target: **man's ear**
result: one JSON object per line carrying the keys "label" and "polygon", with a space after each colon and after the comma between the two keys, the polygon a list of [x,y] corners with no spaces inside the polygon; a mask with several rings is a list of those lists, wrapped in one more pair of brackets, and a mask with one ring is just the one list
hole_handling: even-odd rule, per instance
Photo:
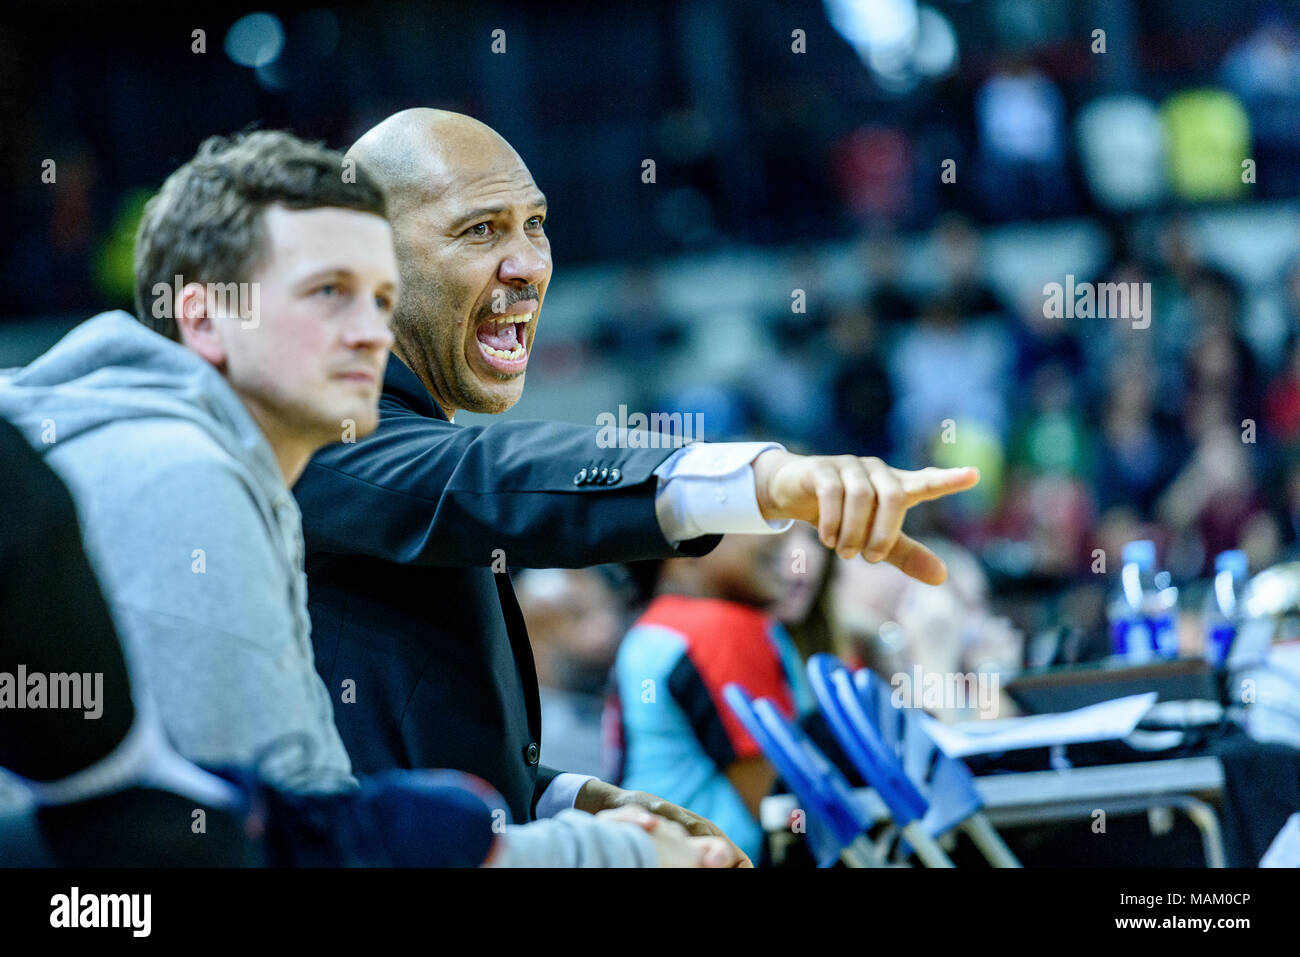
{"label": "man's ear", "polygon": [[226,357],[225,346],[210,312],[204,284],[192,282],[183,287],[178,294],[175,305],[175,314],[182,344],[199,355],[219,370],[225,369]]}

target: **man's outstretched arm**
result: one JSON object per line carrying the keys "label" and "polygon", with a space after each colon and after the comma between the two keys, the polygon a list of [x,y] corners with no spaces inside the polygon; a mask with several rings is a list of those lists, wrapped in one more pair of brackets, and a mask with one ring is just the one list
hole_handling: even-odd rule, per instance
{"label": "man's outstretched arm", "polygon": [[387,414],[377,433],[359,443],[334,445],[317,454],[294,490],[303,511],[305,533],[310,551],[363,554],[398,563],[455,566],[582,567],[601,563],[702,554],[714,546],[720,533],[781,531],[795,518],[817,525],[823,541],[848,558],[861,552],[870,560],[888,560],[925,582],[942,581],[941,561],[901,532],[903,516],[912,505],[969,488],[979,480],[976,469],[898,470],[872,457],[795,455],[772,443],[697,443],[680,449],[636,447],[628,432],[609,444],[607,430],[561,423],[509,422],[466,428],[411,413]]}
{"label": "man's outstretched arm", "polygon": [[601,429],[560,423],[503,422],[481,427],[458,427],[444,421],[410,413],[386,413],[377,432],[358,443],[333,445],[316,455],[293,490],[302,510],[308,551],[368,555],[399,564],[488,567],[498,560],[519,567],[578,567],[609,562],[704,553],[716,544],[716,538],[698,539],[675,549],[662,532],[656,512],[657,468],[676,450],[601,446]]}

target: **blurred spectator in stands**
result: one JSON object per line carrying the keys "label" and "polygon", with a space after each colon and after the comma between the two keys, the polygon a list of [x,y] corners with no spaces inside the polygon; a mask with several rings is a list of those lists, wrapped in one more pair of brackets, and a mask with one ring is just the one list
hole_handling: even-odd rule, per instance
{"label": "blurred spectator in stands", "polygon": [[1062,473],[1035,473],[1022,468],[1009,471],[999,510],[988,526],[987,534],[1001,540],[1001,544],[1022,543],[1029,548],[1013,571],[1021,577],[1031,577],[1063,583],[1087,567],[1088,549],[1095,513],[1091,491],[1080,478]]}
{"label": "blurred spectator in stands", "polygon": [[662,397],[652,404],[652,415],[658,413],[670,416],[680,416],[682,426],[679,432],[676,418],[670,418],[657,430],[667,435],[674,435],[683,440],[729,441],[752,434],[759,412],[747,386],[724,381],[702,381]]}
{"label": "blurred spectator in stands", "polygon": [[1067,579],[1086,568],[1088,543],[1095,515],[1092,494],[1084,480],[1089,473],[1090,436],[1076,400],[1071,373],[1062,363],[1042,363],[1028,383],[1029,402],[1020,414],[1011,447],[1010,466],[1000,507],[989,527],[989,534],[1008,541],[1029,544],[1028,560],[1014,570],[1019,575]]}
{"label": "blurred spectator in stands", "polygon": [[[1155,405],[1161,413],[1180,414],[1185,399],[1187,384],[1183,375],[1191,347],[1205,321],[1207,306],[1222,305],[1226,301],[1205,287],[1197,297],[1198,280],[1205,276],[1207,286],[1222,277],[1225,284],[1231,281],[1220,272],[1211,276],[1198,246],[1191,223],[1183,215],[1176,215],[1160,224],[1154,235],[1155,258],[1139,268],[1143,275],[1127,277],[1150,281],[1151,323],[1149,330],[1135,330],[1131,340],[1140,342],[1148,350],[1149,362],[1157,371]],[[1235,315],[1237,296],[1234,289],[1229,291],[1233,302],[1229,312]],[[1141,242],[1147,237],[1136,237],[1135,242]]]}
{"label": "blurred spectator in stands", "polygon": [[1176,416],[1180,412],[1183,389],[1181,371],[1194,324],[1187,309],[1175,305],[1184,299],[1180,285],[1175,294],[1163,294],[1174,284],[1172,279],[1162,283],[1151,269],[1135,258],[1119,258],[1097,277],[1098,301],[1109,298],[1109,292],[1103,297],[1102,289],[1124,286],[1144,297],[1149,310],[1143,322],[1122,310],[1093,318],[1075,318],[1072,327],[1077,333],[1087,359],[1083,373],[1089,405],[1100,410],[1107,404],[1117,370],[1123,367],[1144,366],[1143,376],[1150,379],[1150,402],[1159,415]]}
{"label": "blurred spectator in stands", "polygon": [[[597,357],[610,358],[626,367],[632,380],[644,386],[654,383],[668,353],[682,346],[686,338],[683,328],[663,307],[657,279],[653,270],[645,266],[631,266],[599,301],[608,305],[593,317],[590,347]],[[643,395],[631,404],[632,408],[643,409],[651,397]]]}
{"label": "blurred spectator in stands", "polygon": [[20,296],[44,312],[79,311],[96,302],[90,267],[90,255],[94,246],[97,217],[96,194],[99,172],[91,150],[72,143],[45,155],[53,157],[47,173],[54,178],[46,181],[47,166],[42,165],[38,216],[44,219],[43,234],[30,236],[31,241],[17,244],[12,265],[6,270],[22,289]]}
{"label": "blurred spectator in stands", "polygon": [[1220,70],[1223,83],[1239,97],[1249,117],[1254,142],[1252,158],[1258,163],[1258,194],[1267,197],[1294,197],[1294,185],[1300,177],[1300,34],[1277,10],[1270,10],[1264,14],[1255,30],[1231,47]]}
{"label": "blurred spectator in stands", "polygon": [[790,634],[801,657],[804,661],[816,653],[843,654],[844,644],[835,621],[830,589],[834,553],[819,542],[815,528],[807,523],[797,522],[783,536],[780,573],[784,583],[783,594],[770,609]]}
{"label": "blurred spectator in stands", "polygon": [[[1285,467],[1281,484],[1281,521],[1279,530],[1283,558],[1291,561],[1300,560],[1300,456],[1293,452]],[[1252,564],[1252,568],[1261,567]]]}
{"label": "blurred spectator in stands", "polygon": [[[1176,214],[1161,225],[1154,236],[1155,258],[1146,265],[1137,268],[1143,273],[1140,278],[1151,282],[1155,347],[1159,354],[1156,359],[1160,366],[1175,373],[1185,357],[1189,342],[1195,336],[1197,321],[1189,293],[1196,277],[1205,267],[1186,218]],[[1169,402],[1162,407],[1167,411],[1174,411],[1181,395],[1181,387],[1171,388],[1176,383],[1164,382],[1165,392],[1169,394]]]}
{"label": "blurred spectator in stands", "polygon": [[928,532],[970,547],[979,541],[983,530],[1004,494],[1003,480],[1006,462],[1006,439],[983,420],[972,418],[948,419],[937,427],[926,450],[930,462],[937,467],[949,468],[962,461],[980,470],[981,482],[964,495],[961,501],[932,503],[924,518],[917,516],[918,532],[922,522],[929,523]]}
{"label": "blurred spectator in stands", "polygon": [[824,446],[844,449],[853,454],[891,459],[893,452],[889,439],[888,422],[894,399],[891,384],[880,345],[875,317],[868,309],[847,307],[832,313],[828,338],[829,362],[823,356],[823,364],[829,366],[830,420],[822,423],[828,434]]}
{"label": "blurred spectator in stands", "polygon": [[915,298],[902,282],[899,254],[899,237],[889,229],[873,229],[862,242],[862,254],[869,285],[866,306],[867,311],[890,329],[915,320],[919,312],[919,306]]}
{"label": "blurred spectator in stands", "polygon": [[1106,95],[1093,100],[1080,110],[1076,125],[1079,158],[1090,190],[1098,206],[1107,212],[1121,213],[1148,208],[1160,201],[1166,190],[1166,163],[1163,144],[1163,130],[1157,109],[1149,99],[1133,93]]}
{"label": "blurred spectator in stands", "polygon": [[1173,215],[1159,226],[1156,239],[1157,267],[1157,280],[1169,279],[1181,289],[1185,289],[1203,266],[1203,261],[1194,241],[1190,224],[1184,215]]}
{"label": "blurred spectator in stands", "polygon": [[981,86],[975,97],[975,111],[978,130],[979,179],[986,213],[995,219],[1013,219],[1062,214],[1071,207],[1073,199],[1066,163],[1065,104],[1057,85],[1022,56],[1010,55],[1001,58],[993,73]]}
{"label": "blurred spectator in stands", "polygon": [[1165,130],[1171,187],[1176,197],[1189,202],[1221,201],[1242,198],[1252,188],[1243,179],[1243,161],[1251,157],[1251,138],[1250,121],[1239,100],[1227,91],[1210,86],[1180,91],[1169,97],[1160,108]]}
{"label": "blurred spectator in stands", "polygon": [[1178,421],[1153,409],[1153,371],[1141,353],[1133,353],[1111,367],[1107,392],[1101,412],[1101,432],[1098,442],[1093,483],[1102,512],[1118,505],[1131,507],[1141,519],[1149,518],[1158,498],[1184,459],[1186,447]]}
{"label": "blurred spectator in stands", "polygon": [[953,303],[958,314],[964,318],[984,319],[993,316],[1002,317],[1007,311],[1001,298],[987,280],[981,236],[967,217],[958,213],[948,213],[938,220],[930,234],[932,261],[937,271],[940,289]]}
{"label": "blurred spectator in stands", "polygon": [[1284,538],[1286,532],[1279,517],[1274,511],[1267,509],[1259,509],[1252,513],[1241,528],[1238,538],[1238,547],[1246,552],[1249,568],[1256,571],[1261,570],[1283,560]]}
{"label": "blurred spectator in stands", "polygon": [[679,346],[683,338],[681,326],[668,315],[662,305],[654,271],[643,265],[631,266],[620,279],[616,294],[604,300],[610,304],[608,310],[597,318],[593,325],[593,346],[602,352],[609,352],[631,365],[653,369],[660,360],[663,352]]}
{"label": "blurred spectator in stands", "polygon": [[761,242],[805,238],[824,239],[828,222],[843,208],[826,165],[826,147],[836,131],[839,106],[820,94],[821,86],[772,71],[744,71],[751,75],[747,78],[749,135],[746,139],[746,151],[757,155],[764,187],[740,216],[751,238]]}
{"label": "blurred spectator in stands", "polygon": [[868,124],[847,133],[836,142],[832,149],[832,165],[845,205],[859,222],[881,220],[896,222],[903,218],[913,205],[912,182],[914,158],[911,138],[902,129],[874,124]]}
{"label": "blurred spectator in stands", "polygon": [[895,453],[910,468],[929,458],[929,446],[946,421],[970,420],[986,427],[999,437],[1005,437],[1008,425],[1006,394],[1015,353],[1010,335],[1003,322],[970,320],[958,311],[956,300],[944,295],[930,300],[923,309],[920,323],[902,333],[888,362],[892,388],[896,399],[890,417]]}
{"label": "blurred spectator in stands", "polygon": [[837,559],[832,561],[831,597],[833,612],[843,631],[845,646],[845,658],[854,668],[865,666],[887,677],[903,667],[908,651],[904,646],[904,637],[897,629],[896,612],[901,594],[907,583],[906,575],[877,571],[881,566],[862,562],[844,562]]}
{"label": "blurred spectator in stands", "polygon": [[1241,294],[1237,281],[1223,270],[1204,268],[1194,276],[1188,287],[1188,302],[1195,322],[1188,340],[1191,346],[1184,380],[1189,391],[1220,398],[1234,421],[1240,425],[1242,418],[1258,419],[1261,414],[1265,379],[1264,372],[1241,332],[1240,306]]}
{"label": "blurred spectator in stands", "polygon": [[540,689],[543,728],[542,762],[579,773],[601,776],[601,716],[610,673],[624,627],[625,597],[618,592],[602,568],[577,569],[528,569],[514,576],[515,587],[531,640]]}
{"label": "blurred spectator in stands", "polygon": [[[840,298],[830,284],[823,264],[814,251],[808,248],[798,248],[792,251],[788,280],[793,297],[762,324],[771,330],[771,353],[755,360],[754,367],[762,369],[762,374],[749,379],[748,397],[761,416],[765,433],[780,435],[807,448],[830,448],[825,440],[839,436],[831,432],[828,420],[827,367],[836,361],[833,343],[828,340],[829,318]],[[802,292],[802,300],[792,298]]]}
{"label": "blurred spectator in stands", "polygon": [[[1015,348],[1015,380],[1021,383],[1030,383],[1042,368],[1051,366],[1071,380],[1085,371],[1086,361],[1084,349],[1069,320],[1046,308],[1042,297],[1035,289],[1021,299],[1018,314],[1019,322],[1014,326]],[[1073,400],[1082,401],[1083,395],[1072,396]]]}
{"label": "blurred spectator in stands", "polygon": [[763,846],[757,807],[774,782],[776,773],[722,699],[722,688],[736,681],[753,696],[770,698],[789,718],[813,709],[814,703],[804,677],[803,662],[788,632],[768,610],[788,591],[782,565],[787,552],[784,535],[727,535],[708,556],[662,561],[654,575],[655,597],[625,636],[615,666],[621,757],[621,787],[646,791],[707,816],[753,859]]}
{"label": "blurred spectator in stands", "polygon": [[1189,277],[1186,283],[1188,303],[1198,331],[1214,327],[1221,327],[1229,333],[1234,333],[1239,325],[1240,307],[1242,295],[1239,282],[1234,276],[1222,269],[1203,265]]}
{"label": "blurred spectator in stands", "polygon": [[1288,262],[1280,281],[1280,291],[1286,327],[1290,335],[1300,335],[1300,253]]}
{"label": "blurred spectator in stands", "polygon": [[1179,541],[1176,547],[1187,548],[1191,544],[1198,546],[1201,560],[1197,574],[1211,574],[1215,555],[1221,551],[1238,547],[1243,528],[1264,510],[1264,502],[1252,470],[1252,463],[1240,430],[1221,418],[1208,418],[1216,414],[1209,404],[1201,406],[1200,415],[1207,418],[1196,425],[1197,442],[1191,456],[1159,500],[1156,510],[1161,521]]}
{"label": "blurred spectator in stands", "polygon": [[[832,590],[835,612],[850,638],[855,658],[888,680],[918,666],[925,672],[948,674],[988,671],[1007,679],[1021,668],[1025,638],[1006,618],[991,611],[988,579],[975,557],[964,548],[945,540],[927,539],[925,543],[949,562],[949,579],[941,586],[920,585],[894,569],[881,564],[836,559]],[[934,714],[944,720],[959,720],[978,716],[972,711],[939,709]],[[1003,705],[1001,715],[1015,713],[1008,702]]]}
{"label": "blurred spectator in stands", "polygon": [[1086,474],[1089,463],[1088,433],[1078,402],[1077,392],[1070,368],[1063,362],[1043,362],[1023,384],[1029,402],[1021,407],[1009,458],[1013,466],[1021,467],[1031,474],[1056,474],[1072,478]]}
{"label": "blurred spectator in stands", "polygon": [[1264,424],[1273,439],[1281,445],[1284,451],[1294,451],[1300,444],[1300,336],[1293,333],[1289,338],[1286,350],[1286,361],[1282,371],[1270,384],[1264,402]]}

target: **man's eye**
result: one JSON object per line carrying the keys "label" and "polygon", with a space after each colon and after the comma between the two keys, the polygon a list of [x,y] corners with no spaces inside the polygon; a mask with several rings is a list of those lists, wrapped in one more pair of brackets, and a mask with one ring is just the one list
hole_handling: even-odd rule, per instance
{"label": "man's eye", "polygon": [[384,295],[375,295],[375,303],[382,309],[387,312],[391,312],[394,304],[391,297]]}
{"label": "man's eye", "polygon": [[476,224],[466,231],[477,237],[484,237],[489,235],[490,228],[490,224],[485,222]]}
{"label": "man's eye", "polygon": [[318,295],[324,294],[327,297],[332,297],[341,292],[340,286],[336,283],[328,283],[319,287],[314,291]]}
{"label": "man's eye", "polygon": [[543,224],[543,218],[540,216],[532,216],[527,222],[527,228],[532,230],[541,229]]}

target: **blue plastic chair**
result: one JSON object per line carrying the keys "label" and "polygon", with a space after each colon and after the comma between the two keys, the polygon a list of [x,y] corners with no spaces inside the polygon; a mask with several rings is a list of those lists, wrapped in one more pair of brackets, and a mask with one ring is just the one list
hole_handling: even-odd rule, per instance
{"label": "blue plastic chair", "polygon": [[879,820],[865,808],[841,774],[798,727],[787,721],[768,699],[753,700],[739,685],[730,682],[722,691],[727,704],[804,806],[807,813],[807,837],[818,867],[828,867],[841,859],[850,866],[881,866],[884,860],[865,835]]}
{"label": "blue plastic chair", "polygon": [[897,756],[877,731],[857,695],[849,672],[831,655],[815,655],[808,663],[808,676],[815,696],[832,732],[853,765],[885,804],[904,841],[900,848],[903,853],[913,852],[928,867],[953,867],[952,861],[935,840],[936,836],[925,824],[932,805],[913,781],[909,778]]}
{"label": "blue plastic chair", "polygon": [[[837,658],[817,654],[807,662],[810,683],[833,734],[854,766],[888,806],[909,847],[929,866],[951,866],[951,862],[935,841],[955,829],[963,829],[990,863],[998,867],[1020,867],[1019,862],[982,813],[982,802],[968,768],[961,761],[946,754],[931,739],[915,713],[894,705],[888,684],[866,668],[852,675]],[[929,838],[917,841],[918,832]]]}
{"label": "blue plastic chair", "polygon": [[908,775],[932,795],[932,817],[927,822],[927,829],[937,836],[957,827],[965,831],[987,860],[995,867],[1018,868],[1022,865],[982,812],[983,804],[973,777],[964,761],[950,756],[939,747],[930,736],[915,710],[896,706],[892,699],[892,690],[882,677],[863,667],[854,674],[852,683],[869,714],[876,714],[882,736],[901,758]]}

